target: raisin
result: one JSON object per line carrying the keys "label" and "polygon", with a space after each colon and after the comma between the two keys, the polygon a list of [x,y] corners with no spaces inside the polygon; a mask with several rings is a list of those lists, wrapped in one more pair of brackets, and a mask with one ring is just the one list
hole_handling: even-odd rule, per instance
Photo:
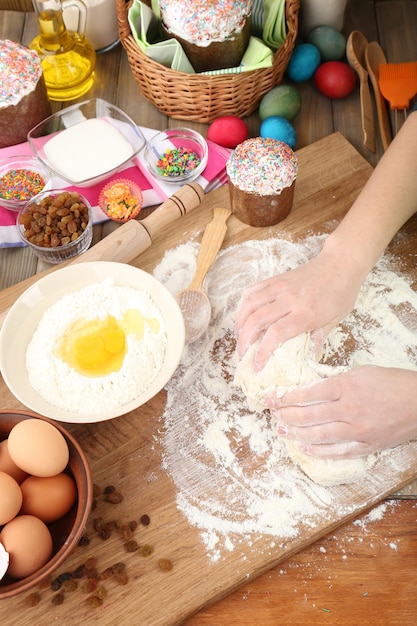
{"label": "raisin", "polygon": [[160,570],[164,572],[168,572],[168,571],[172,570],[173,566],[172,561],[168,559],[164,558],[162,558],[158,560],[158,565]]}

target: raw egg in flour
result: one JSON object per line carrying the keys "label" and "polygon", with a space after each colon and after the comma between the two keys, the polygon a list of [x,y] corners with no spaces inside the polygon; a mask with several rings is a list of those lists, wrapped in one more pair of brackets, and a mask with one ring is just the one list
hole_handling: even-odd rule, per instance
{"label": "raw egg in flour", "polygon": [[58,341],[55,348],[55,355],[61,359],[68,365],[82,375],[93,377],[104,376],[120,370],[122,366],[127,350],[127,335],[133,335],[139,341],[143,339],[146,323],[152,332],[159,333],[159,322],[155,318],[147,319],[136,309],[129,309],[124,314],[122,318],[118,319],[110,315],[102,319],[97,318],[88,320],[81,318],[72,323]]}

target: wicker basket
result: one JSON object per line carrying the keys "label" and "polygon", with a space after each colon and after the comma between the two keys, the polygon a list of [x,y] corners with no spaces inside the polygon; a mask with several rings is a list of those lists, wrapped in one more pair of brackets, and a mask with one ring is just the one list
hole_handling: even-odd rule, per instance
{"label": "wicker basket", "polygon": [[214,75],[189,74],[168,68],[149,58],[140,50],[133,37],[128,20],[128,11],[132,0],[116,0],[118,17],[120,40],[126,52],[135,80],[139,85],[144,96],[148,100],[163,113],[173,118],[183,120],[192,120],[203,123],[209,123],[218,117],[226,115],[247,116],[257,108],[264,94],[281,82],[294,47],[298,29],[298,20],[299,0],[286,0],[287,37],[275,54],[272,66],[238,74]]}

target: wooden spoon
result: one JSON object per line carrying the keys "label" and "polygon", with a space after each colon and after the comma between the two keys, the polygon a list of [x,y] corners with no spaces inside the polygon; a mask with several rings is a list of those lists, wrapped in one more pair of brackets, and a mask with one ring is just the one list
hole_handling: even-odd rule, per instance
{"label": "wooden spoon", "polygon": [[379,65],[387,63],[385,55],[379,43],[375,41],[368,43],[365,52],[365,58],[368,71],[371,81],[375,97],[380,135],[384,150],[385,151],[391,142],[392,138],[390,123],[386,102],[381,92],[379,85]]}
{"label": "wooden spoon", "polygon": [[356,30],[351,32],[348,38],[346,48],[346,53],[347,59],[351,67],[355,70],[359,77],[360,85],[360,96],[361,110],[362,128],[364,143],[365,147],[372,152],[376,152],[375,141],[375,125],[370,91],[368,79],[368,71],[366,66],[365,53],[368,43],[365,37],[361,32]]}
{"label": "wooden spoon", "polygon": [[209,324],[211,316],[211,306],[210,301],[202,286],[207,273],[216,257],[220,249],[227,230],[226,222],[231,214],[231,210],[224,208],[218,207],[213,209],[213,218],[206,228],[203,235],[197,259],[197,264],[193,280],[187,288],[177,294],[177,300],[184,317],[186,341],[190,343],[198,339],[206,330]]}

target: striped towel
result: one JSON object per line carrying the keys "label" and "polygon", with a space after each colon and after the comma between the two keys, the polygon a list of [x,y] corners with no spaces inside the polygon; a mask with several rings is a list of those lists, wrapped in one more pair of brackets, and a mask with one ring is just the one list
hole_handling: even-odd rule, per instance
{"label": "striped towel", "polygon": [[[108,179],[123,177],[134,181],[142,190],[144,203],[143,207],[158,205],[179,189],[182,184],[164,184],[153,177],[146,168],[141,152],[138,157],[127,165],[125,169],[112,176]],[[221,186],[227,182],[227,177],[225,165],[231,151],[207,140],[209,150],[208,163],[203,173],[196,180],[207,193]],[[2,207],[0,199],[0,248],[13,247],[25,245],[19,237],[16,226],[16,219],[17,213]],[[108,181],[103,181],[94,186],[86,188],[79,188],[70,185],[58,177],[53,177],[52,184],[53,188],[62,188],[78,191],[84,195],[93,207],[93,215],[94,223],[97,224],[108,220],[98,205],[98,198],[101,190]],[[23,143],[0,150],[0,161],[7,157],[17,155],[31,155],[32,151],[28,143]],[[140,127],[146,139],[150,139],[157,131],[148,128]]]}

